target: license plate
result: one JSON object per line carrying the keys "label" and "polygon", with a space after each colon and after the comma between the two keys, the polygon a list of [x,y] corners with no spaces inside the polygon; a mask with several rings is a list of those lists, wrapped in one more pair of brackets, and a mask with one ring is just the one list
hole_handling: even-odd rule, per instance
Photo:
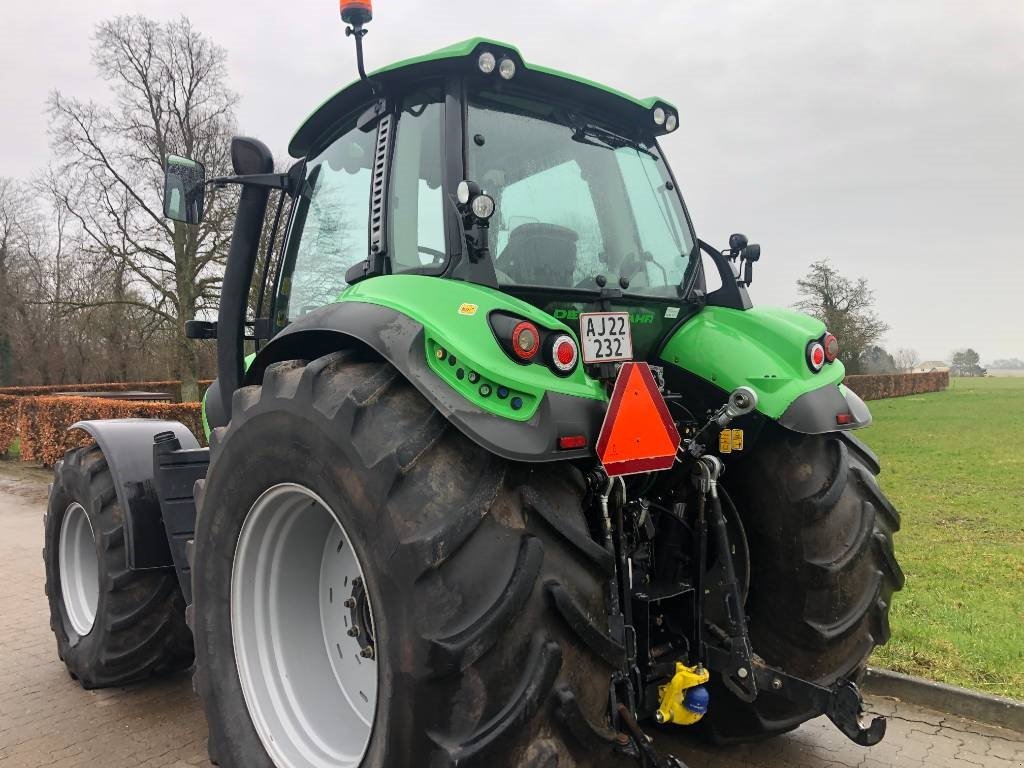
{"label": "license plate", "polygon": [[629,312],[600,312],[580,314],[580,334],[583,347],[583,363],[591,364],[631,360],[633,356]]}

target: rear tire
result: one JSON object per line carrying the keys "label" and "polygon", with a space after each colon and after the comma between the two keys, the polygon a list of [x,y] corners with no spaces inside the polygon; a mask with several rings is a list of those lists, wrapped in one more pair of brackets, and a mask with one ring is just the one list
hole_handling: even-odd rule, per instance
{"label": "rear tire", "polygon": [[57,464],[44,523],[45,588],[50,610],[50,624],[56,638],[58,654],[73,677],[86,689],[123,685],[155,675],[189,668],[193,659],[191,636],[184,619],[185,607],[174,570],[132,572],[127,567],[122,510],[116,496],[112,476],[100,448],[94,445],[70,451]]}
{"label": "rear tire", "polygon": [[[873,648],[888,641],[890,634],[888,615],[892,593],[902,588],[905,578],[894,556],[892,538],[900,525],[900,517],[875,480],[880,468],[876,456],[859,440],[845,431],[822,435],[802,435],[780,430],[763,436],[754,454],[730,467],[723,479],[740,512],[749,536],[752,572],[746,609],[753,650],[770,664],[802,678],[828,685],[841,678],[859,681]],[[712,704],[703,724],[708,735],[719,744],[755,740],[786,732],[821,712],[800,707],[774,691],[761,691],[754,703],[743,703],[712,677]]]}
{"label": "rear tire", "polygon": [[[268,740],[297,738],[254,723],[251,682],[242,683],[233,635],[231,583],[240,537],[257,501],[271,488],[297,484],[321,499],[348,537],[363,571],[372,620],[377,674],[376,707],[363,757],[355,744],[346,760],[339,759],[340,743],[276,768],[307,768],[324,765],[396,768],[462,766],[561,768],[614,763],[606,716],[611,669],[624,651],[608,638],[604,591],[613,561],[589,536],[581,509],[582,481],[572,468],[516,465],[486,453],[451,426],[392,366],[367,354],[347,350],[307,362],[290,360],[268,367],[261,385],[242,388],[234,395],[231,424],[211,434],[212,460],[207,481],[197,485],[199,506],[194,559],[194,627],[197,640],[196,684],[210,725],[210,758],[225,768],[271,768]],[[292,704],[298,721],[315,720],[319,687],[295,684]],[[325,607],[318,627],[292,625],[278,633],[283,649],[302,632],[323,632],[334,614]],[[324,659],[309,657],[305,664],[327,670]]]}

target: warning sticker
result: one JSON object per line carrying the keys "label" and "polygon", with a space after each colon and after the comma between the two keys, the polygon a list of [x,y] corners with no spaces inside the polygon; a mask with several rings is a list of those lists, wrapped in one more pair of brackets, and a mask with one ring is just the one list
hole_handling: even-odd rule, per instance
{"label": "warning sticker", "polygon": [[719,453],[726,454],[736,451],[742,451],[744,447],[744,434],[742,429],[725,429],[721,431],[719,438]]}

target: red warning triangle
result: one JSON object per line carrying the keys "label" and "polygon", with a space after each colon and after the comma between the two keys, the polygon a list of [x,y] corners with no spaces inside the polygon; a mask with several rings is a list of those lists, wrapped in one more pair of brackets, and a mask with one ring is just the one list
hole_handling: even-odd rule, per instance
{"label": "red warning triangle", "polygon": [[614,386],[609,406],[599,435],[596,449],[598,457],[609,476],[615,476],[668,469],[674,464],[680,437],[648,364],[641,362],[627,362],[622,364]]}

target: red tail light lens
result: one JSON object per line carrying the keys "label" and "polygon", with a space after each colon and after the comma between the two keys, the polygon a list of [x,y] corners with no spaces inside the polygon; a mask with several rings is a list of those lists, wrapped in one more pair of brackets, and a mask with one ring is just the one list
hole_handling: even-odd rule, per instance
{"label": "red tail light lens", "polygon": [[813,372],[819,372],[825,363],[826,359],[825,349],[821,343],[817,341],[813,341],[807,346],[806,356],[807,362],[810,368]]}
{"label": "red tail light lens", "polygon": [[836,337],[832,333],[827,333],[824,338],[823,345],[825,353],[825,358],[827,362],[833,362],[839,356],[839,343]]}
{"label": "red tail light lens", "polygon": [[574,340],[569,336],[564,333],[555,337],[551,343],[550,350],[551,365],[558,373],[570,373],[576,366],[578,358],[578,348]]}
{"label": "red tail light lens", "polygon": [[532,323],[524,321],[517,324],[513,330],[511,339],[514,353],[522,360],[529,361],[535,357],[540,347],[540,335],[536,326]]}
{"label": "red tail light lens", "polygon": [[587,445],[587,438],[582,435],[576,435],[572,436],[561,436],[558,440],[559,449],[565,450],[585,448]]}

